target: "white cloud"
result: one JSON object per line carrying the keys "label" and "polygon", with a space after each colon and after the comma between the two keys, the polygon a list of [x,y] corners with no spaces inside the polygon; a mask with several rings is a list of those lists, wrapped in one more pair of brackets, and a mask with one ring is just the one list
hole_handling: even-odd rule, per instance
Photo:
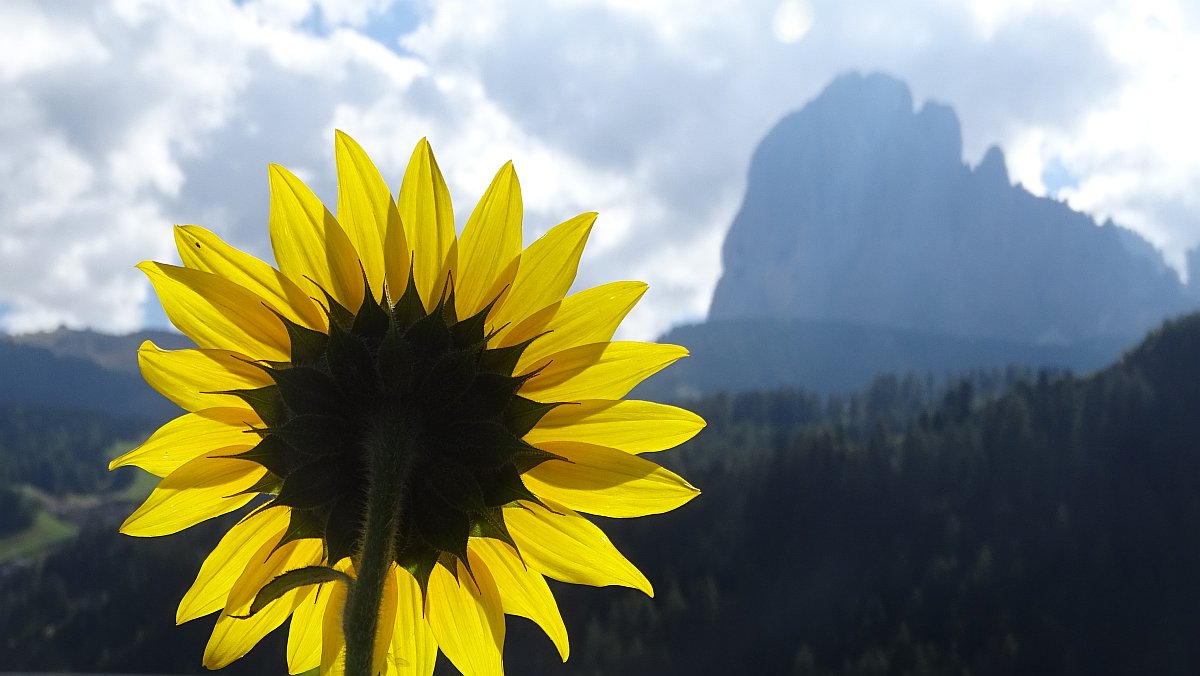
{"label": "white cloud", "polygon": [[359,139],[395,184],[417,138],[429,136],[451,186],[461,222],[502,162],[514,159],[525,193],[527,239],[580,211],[601,211],[579,284],[629,278],[649,280],[651,292],[631,317],[626,337],[649,337],[677,321],[701,317],[719,273],[719,243],[738,205],[751,152],[770,127],[844,70],[884,70],[910,81],[918,101],[934,98],[954,106],[962,119],[965,159],[974,164],[991,143],[1005,147],[1013,177],[1038,191],[1045,164],[1055,160],[1080,181],[1062,192],[1074,204],[1142,230],[1177,262],[1200,238],[1200,208],[1193,187],[1200,183],[1198,75],[1200,16],[1187,0],[1022,2],[930,0],[886,4],[854,0],[659,1],[427,2],[397,5],[385,0],[267,0],[168,3],[114,0],[92,3],[6,2],[0,9],[0,116],[0,240],[0,321],[11,330],[46,328],[59,322],[125,331],[141,325],[147,288],[131,265],[144,258],[170,259],[170,222],[200,222],[257,254],[267,255],[265,165],[275,161],[298,171],[328,200],[334,196],[331,133],[338,126]]}
{"label": "white cloud", "polygon": [[[19,332],[63,324],[118,331],[135,329],[143,323],[147,286],[133,266],[141,259],[173,259],[171,222],[197,221],[223,228],[231,239],[265,254],[265,236],[251,231],[265,222],[256,205],[265,202],[264,177],[267,161],[297,159],[315,166],[330,138],[330,116],[335,100],[352,100],[356,92],[407,82],[421,66],[350,30],[334,24],[323,38],[293,25],[263,20],[264,7],[223,3],[118,2],[59,6],[51,18],[38,13],[32,4],[6,4],[3,25],[14,34],[38,34],[48,56],[39,60],[26,55],[14,64],[7,53],[0,59],[5,105],[0,122],[0,202],[14,206],[0,217],[0,305],[5,306],[4,327]],[[361,11],[330,16],[340,21],[361,22],[370,8],[365,2]],[[311,13],[302,6],[292,17],[299,22]],[[303,155],[303,147],[323,150]],[[264,156],[285,147],[278,157]]]}
{"label": "white cloud", "polygon": [[1140,231],[1168,253],[1169,260],[1178,266],[1183,264],[1183,251],[1200,243],[1200,135],[1196,131],[1200,113],[1200,75],[1192,65],[1200,62],[1200,42],[1196,38],[1196,23],[1189,24],[1182,4],[1159,1],[1116,15],[1102,15],[1098,27],[1124,69],[1139,76],[1125,81],[1113,105],[1090,112],[1076,133],[1055,137],[1047,146],[1047,153],[1061,152],[1069,169],[1082,177],[1078,188],[1064,192],[1074,206],[1111,218]]}
{"label": "white cloud", "polygon": [[[87,27],[76,25],[64,25],[55,20],[54,16],[31,2],[13,1],[0,6],[0,40],[5,46],[4,55],[0,62],[0,82],[11,82],[46,72],[86,63],[106,60],[108,52]],[[71,49],[62,49],[63,44],[71,44]]]}

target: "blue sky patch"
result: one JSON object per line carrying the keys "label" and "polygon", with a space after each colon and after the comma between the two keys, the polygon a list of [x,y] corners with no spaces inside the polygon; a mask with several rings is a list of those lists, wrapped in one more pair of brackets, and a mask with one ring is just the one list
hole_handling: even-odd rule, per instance
{"label": "blue sky patch", "polygon": [[1057,156],[1050,159],[1043,168],[1041,175],[1041,179],[1048,195],[1057,196],[1062,190],[1078,188],[1079,178],[1068,169]]}

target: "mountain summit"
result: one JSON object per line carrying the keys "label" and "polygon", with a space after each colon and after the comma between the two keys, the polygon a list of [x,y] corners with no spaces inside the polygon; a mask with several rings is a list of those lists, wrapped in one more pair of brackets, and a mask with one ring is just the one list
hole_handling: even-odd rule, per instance
{"label": "mountain summit", "polygon": [[1019,185],[1011,185],[1002,152],[993,146],[976,168],[963,164],[959,121],[950,107],[931,102],[916,110],[906,84],[887,76],[850,74],[840,77],[801,110],[784,118],[763,140],[753,156],[745,199],[723,246],[724,271],[711,304],[709,321],[769,318],[833,321],[959,336],[1064,346],[1084,341],[1115,339],[1133,340],[1168,317],[1196,306],[1193,296],[1145,239],[1108,221],[1101,225],[1061,202],[1033,195]]}

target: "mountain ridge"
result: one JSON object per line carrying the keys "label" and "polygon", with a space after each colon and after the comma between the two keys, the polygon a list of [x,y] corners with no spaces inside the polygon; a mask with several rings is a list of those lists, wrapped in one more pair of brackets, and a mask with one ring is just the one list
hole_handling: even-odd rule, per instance
{"label": "mountain ridge", "polygon": [[160,331],[137,332],[120,336],[61,328],[50,332],[0,337],[0,404],[16,404],[70,411],[98,412],[124,419],[134,419],[157,424],[180,412],[178,408],[150,388],[141,378],[137,364],[137,346],[148,338],[167,349],[177,349],[190,345],[185,337]]}
{"label": "mountain ridge", "polygon": [[161,330],[149,329],[123,334],[109,334],[88,329],[78,330],[59,326],[55,330],[0,336],[0,339],[19,345],[44,349],[57,356],[84,359],[105,370],[135,374],[139,373],[136,356],[138,347],[147,339],[164,349],[181,349],[195,346],[190,340],[181,334]]}

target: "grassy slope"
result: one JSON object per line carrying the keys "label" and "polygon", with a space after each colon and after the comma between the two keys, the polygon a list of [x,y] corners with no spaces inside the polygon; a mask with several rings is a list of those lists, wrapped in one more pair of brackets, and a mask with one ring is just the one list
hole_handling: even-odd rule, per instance
{"label": "grassy slope", "polygon": [[77,528],[56,518],[47,512],[41,510],[36,516],[32,525],[23,531],[0,539],[0,563],[17,558],[41,553],[52,546],[70,539],[76,534]]}
{"label": "grassy slope", "polygon": [[[27,529],[0,539],[0,563],[22,557],[42,555],[48,549],[73,537],[78,531],[78,527],[54,515],[50,511],[93,509],[105,504],[118,503],[138,504],[146,498],[158,483],[159,478],[137,468],[129,468],[118,471],[136,472],[134,479],[126,486],[117,492],[107,493],[69,495],[56,498],[28,486],[20,488],[40,506],[33,523]],[[133,446],[127,443],[117,443],[108,451],[109,457],[116,457]]]}

